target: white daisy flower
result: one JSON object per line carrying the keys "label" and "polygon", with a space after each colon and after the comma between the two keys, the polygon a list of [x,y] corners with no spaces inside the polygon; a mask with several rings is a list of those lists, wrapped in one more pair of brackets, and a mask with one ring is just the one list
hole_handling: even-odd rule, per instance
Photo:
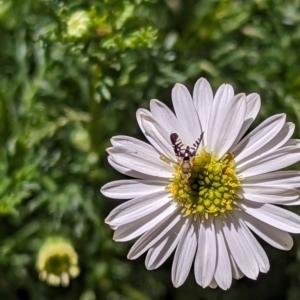
{"label": "white daisy flower", "polygon": [[[275,205],[299,205],[300,171],[276,171],[300,161],[300,140],[290,139],[294,131],[294,124],[287,122],[285,114],[280,114],[270,117],[244,137],[246,132],[256,117],[260,108],[260,98],[258,94],[235,94],[231,85],[221,84],[214,97],[210,84],[202,77],[195,85],[192,98],[186,87],[177,83],[171,92],[175,114],[164,104],[157,100],[150,100],[150,111],[143,109],[137,110],[137,119],[139,126],[151,145],[128,136],[116,136],[111,139],[112,147],[108,149],[110,163],[117,171],[137,179],[120,180],[109,183],[102,187],[101,191],[105,196],[118,199],[132,199],[116,207],[107,217],[106,222],[115,230],[114,240],[124,242],[140,237],[135,243],[128,254],[128,259],[135,259],[147,252],[145,263],[148,270],[157,269],[175,251],[172,268],[172,281],[175,287],[182,285],[186,279],[194,261],[194,272],[197,283],[203,287],[219,287],[225,290],[229,288],[232,282],[232,278],[239,279],[245,276],[255,280],[260,272],[266,273],[269,269],[269,260],[264,250],[254,237],[253,232],[271,245],[282,250],[290,250],[294,242],[289,233],[300,233],[300,216]],[[182,163],[190,164],[190,170]]]}

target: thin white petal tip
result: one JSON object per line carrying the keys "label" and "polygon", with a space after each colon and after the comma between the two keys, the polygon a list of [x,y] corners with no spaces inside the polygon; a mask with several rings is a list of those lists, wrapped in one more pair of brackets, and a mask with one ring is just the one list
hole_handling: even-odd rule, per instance
{"label": "thin white petal tip", "polygon": [[261,269],[260,272],[263,273],[267,273],[270,269],[270,267],[266,267],[268,268]]}
{"label": "thin white petal tip", "polygon": [[151,99],[150,102],[150,106],[151,108],[151,103],[157,103],[161,102],[157,99]]}
{"label": "thin white petal tip", "polygon": [[108,154],[112,154],[111,153],[114,147],[108,147],[107,149],[106,147],[106,151]]}
{"label": "thin white petal tip", "polygon": [[133,259],[128,253],[127,258],[129,260],[133,260]]}
{"label": "thin white petal tip", "polygon": [[286,245],[285,244],[286,248],[282,250],[286,251],[290,251],[291,250],[293,246],[293,241],[291,245]]}
{"label": "thin white petal tip", "polygon": [[102,186],[101,187],[99,191],[103,194],[104,192],[105,194],[105,190],[107,186],[109,183],[107,183]]}

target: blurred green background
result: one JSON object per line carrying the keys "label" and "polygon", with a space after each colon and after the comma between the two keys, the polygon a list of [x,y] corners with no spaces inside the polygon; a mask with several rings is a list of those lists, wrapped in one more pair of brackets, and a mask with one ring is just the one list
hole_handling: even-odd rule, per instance
{"label": "blurred green background", "polygon": [[[116,243],[112,241],[112,231],[104,222],[104,218],[120,201],[105,199],[98,191],[105,182],[123,178],[108,165],[106,149],[112,136],[122,134],[143,138],[135,120],[135,112],[139,107],[148,108],[150,98],[158,98],[169,105],[171,90],[176,81],[185,84],[191,89],[199,77],[207,77],[215,91],[222,82],[233,84],[236,92],[258,92],[262,98],[262,110],[255,124],[275,113],[286,112],[288,120],[296,123],[295,138],[300,132],[300,1],[262,0],[243,1],[231,0],[218,1],[204,0],[73,0],[65,1],[43,0],[1,0],[0,5],[0,174],[0,299],[42,300],[46,299],[115,300],[180,299],[246,300],[277,299],[300,300],[300,237],[295,237],[295,245],[291,252],[277,251],[261,241],[271,261],[270,273],[260,275],[257,281],[245,279],[234,281],[230,291],[203,289],[196,285],[192,271],[184,286],[176,289],[171,286],[171,259],[156,271],[146,271],[142,257],[135,261],[128,261],[126,255],[132,243]],[[62,236],[71,243],[78,254],[80,273],[67,287],[56,287],[39,280],[36,264],[38,252],[45,241],[51,236]]]}

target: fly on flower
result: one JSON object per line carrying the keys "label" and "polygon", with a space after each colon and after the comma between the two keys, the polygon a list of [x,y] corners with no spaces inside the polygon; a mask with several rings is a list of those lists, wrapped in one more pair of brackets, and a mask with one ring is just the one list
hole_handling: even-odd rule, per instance
{"label": "fly on flower", "polygon": [[178,159],[178,163],[181,169],[182,174],[181,176],[183,180],[187,183],[189,178],[190,178],[194,161],[196,154],[200,144],[203,137],[203,131],[200,136],[194,143],[192,147],[188,146],[185,146],[182,141],[179,137],[177,133],[171,133],[170,138],[174,151],[175,154]]}
{"label": "fly on flower", "polygon": [[[173,111],[163,103],[155,99],[150,101],[150,110],[142,109],[137,110],[137,121],[149,144],[128,136],[116,136],[111,139],[112,147],[108,148],[108,161],[117,171],[134,178],[109,182],[100,190],[106,197],[128,200],[114,209],[104,221],[115,231],[114,240],[124,242],[138,238],[128,254],[128,259],[135,259],[147,252],[145,263],[147,270],[153,270],[162,265],[174,252],[172,268],[172,281],[175,287],[181,286],[185,281],[193,265],[196,282],[202,287],[221,288],[225,290],[231,286],[232,278],[239,279],[245,276],[254,280],[262,273],[268,272],[270,265],[266,252],[255,238],[254,233],[271,245],[282,250],[289,250],[294,245],[290,233],[300,233],[300,216],[280,206],[300,205],[300,171],[292,170],[279,170],[300,161],[300,140],[291,138],[295,128],[294,124],[287,122],[285,113],[271,116],[247,134],[248,129],[255,119],[259,111],[261,102],[258,94],[235,94],[232,86],[225,84],[221,85],[214,96],[211,85],[202,77],[197,81],[192,95],[182,84],[176,84],[172,91]],[[202,134],[204,128],[206,135]]]}

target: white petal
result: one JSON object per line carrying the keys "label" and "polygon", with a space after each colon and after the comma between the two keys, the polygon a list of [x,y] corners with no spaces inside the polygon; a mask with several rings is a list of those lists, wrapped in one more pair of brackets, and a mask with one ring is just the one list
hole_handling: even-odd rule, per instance
{"label": "white petal", "polygon": [[117,226],[125,224],[141,218],[159,209],[166,204],[173,201],[171,197],[169,192],[164,190],[159,192],[149,194],[130,200],[120,205],[113,209],[105,220],[106,223],[112,226]]}
{"label": "white petal", "polygon": [[177,287],[181,286],[185,281],[190,271],[194,258],[197,246],[197,238],[194,225],[191,218],[186,218],[187,222],[187,227],[185,233],[182,235],[176,250],[173,262],[172,269],[172,281],[174,286]]}
{"label": "white petal", "polygon": [[189,92],[185,86],[177,83],[172,90],[172,100],[175,112],[179,122],[185,133],[185,137],[181,137],[188,145],[192,145],[198,138],[202,132],[198,115],[196,111],[194,103],[191,96]]}
{"label": "white petal", "polygon": [[241,195],[244,199],[262,204],[269,203],[280,205],[293,205],[290,203],[294,203],[294,201],[298,201],[300,196],[290,195],[288,193],[285,195],[272,195],[260,194],[262,195],[256,194],[250,194],[244,193]]}
{"label": "white petal", "polygon": [[154,99],[150,101],[150,107],[153,117],[168,133],[175,132],[181,137],[184,137],[184,131],[174,113],[162,102],[158,100]]}
{"label": "white petal", "polygon": [[231,253],[230,252],[229,258],[230,258],[232,274],[233,278],[238,279],[236,280],[243,278],[244,276],[244,275],[237,265]]}
{"label": "white petal", "polygon": [[168,164],[163,161],[157,156],[156,158],[147,156],[137,150],[129,148],[122,146],[117,146],[106,150],[110,155],[111,159],[116,163],[129,169],[142,173],[163,178],[170,178],[173,173],[173,168]]}
{"label": "white petal", "polygon": [[240,217],[243,221],[251,230],[268,243],[272,246],[281,250],[289,250],[292,248],[293,244],[293,240],[290,235],[290,234],[280,229],[278,229],[251,216],[243,212],[240,212],[236,211],[235,214]]}
{"label": "white petal", "polygon": [[261,157],[259,156],[249,164],[243,166],[237,165],[236,169],[240,176],[245,178],[278,170],[284,168],[297,162],[300,160],[300,145],[295,145],[297,146],[291,145],[293,146],[285,146],[276,150],[268,155]]}
{"label": "white petal", "polygon": [[159,209],[143,217],[133,221],[129,223],[125,223],[122,225],[115,227],[111,226],[115,231],[113,238],[116,241],[123,242],[131,240],[136,238],[141,235],[145,233],[155,229],[161,222],[163,222],[171,216],[175,214],[173,213],[177,210],[176,205],[165,205]]}
{"label": "white petal", "polygon": [[165,262],[166,260],[172,253],[177,246],[179,241],[184,233],[185,233],[185,219],[181,219],[174,227],[172,231],[170,231],[164,236],[151,248],[148,250],[145,262],[146,267],[148,270],[152,270],[157,268]]}
{"label": "white petal", "polygon": [[182,216],[179,212],[178,214],[178,208],[170,217],[166,218],[165,218],[161,221],[154,227],[150,230],[145,233],[133,246],[130,250],[128,254],[128,259],[136,259],[150,248],[166,234],[181,220]]}
{"label": "white petal", "polygon": [[[294,124],[290,123],[285,123],[282,128],[277,135],[266,144],[262,143],[256,146],[258,148],[242,159],[240,161],[239,158],[235,159],[236,163],[236,167],[240,172],[246,169],[255,164],[256,160],[260,160],[264,157],[267,157],[273,153],[278,149],[283,146],[283,147],[296,146],[298,141],[294,140],[289,140],[293,133],[295,128]],[[264,138],[261,139],[264,140]],[[245,151],[246,152],[249,150]]]}
{"label": "white petal", "polygon": [[242,189],[244,193],[261,194],[284,196],[287,192],[297,191],[293,188],[290,186],[286,184],[277,185],[267,184],[258,183],[256,184],[244,182],[247,180],[243,181],[242,180],[242,184],[241,189]]}
{"label": "white petal", "polygon": [[233,87],[229,84],[222,84],[218,89],[215,95],[214,100],[215,104],[220,104],[222,101],[226,105],[231,101],[234,96],[234,91]]}
{"label": "white petal", "polygon": [[290,170],[292,171],[279,171],[271,173],[263,174],[252,177],[245,178],[242,183],[244,187],[244,185],[269,186],[275,186],[288,185],[292,188],[300,188],[300,171]]}
{"label": "white petal", "polygon": [[168,181],[158,180],[141,180],[134,179],[130,180],[119,180],[108,183],[101,188],[101,193],[107,197],[111,198],[120,199],[130,199],[161,191],[164,191],[166,187],[169,183]]}
{"label": "white petal", "polygon": [[[258,264],[260,271],[261,272],[265,273],[269,271],[270,266],[268,258],[264,250],[253,235],[245,224],[242,219],[239,218],[239,223],[241,227],[241,230],[248,242],[253,252]],[[237,217],[236,214],[233,216]]]}
{"label": "white petal", "polygon": [[[252,123],[254,121],[260,109],[261,105],[261,101],[260,96],[256,93],[252,93],[248,95],[247,95],[246,99],[247,105],[247,111],[245,120],[251,119]],[[250,127],[251,124],[250,124],[246,130]],[[245,125],[244,123],[243,128]]]}
{"label": "white petal", "polygon": [[171,133],[162,128],[160,124],[156,122],[156,121],[153,117],[147,116],[142,116],[142,122],[141,120],[144,130],[145,128],[145,135],[152,145],[159,151],[175,162],[175,161],[177,161],[170,139],[170,135]]}
{"label": "white petal", "polygon": [[[107,152],[116,154],[117,153],[129,152],[129,153],[133,152],[137,154],[142,158],[147,157],[152,160],[157,161],[159,157],[159,153],[150,145],[144,142],[134,138],[126,136],[116,136],[111,139],[111,142],[114,147],[107,148]],[[128,171],[132,170],[130,167],[129,168],[125,168],[119,172],[127,175],[125,172]],[[140,178],[140,176],[129,175],[130,176]],[[112,158],[111,157],[109,160],[110,164],[112,160]],[[115,167],[115,164],[111,166]]]}
{"label": "white petal", "polygon": [[[142,124],[142,121],[141,120],[142,116],[152,116],[152,113],[149,111],[145,109],[141,109],[141,108],[137,110],[136,115],[137,121],[140,128],[144,135],[145,135],[145,130]],[[152,144],[151,141],[150,143]]]}
{"label": "white petal", "polygon": [[128,176],[141,179],[145,179],[153,180],[154,178],[154,177],[147,174],[142,173],[131,169],[123,166],[119,164],[117,164],[109,155],[108,160],[109,164],[116,170],[121,173]]}
{"label": "white petal", "polygon": [[216,242],[216,236],[213,222],[209,220],[201,224],[200,220],[198,225],[199,229],[198,240],[198,248],[195,259],[195,263],[194,267],[195,277],[197,283],[204,288],[208,286],[212,280],[215,272],[216,262],[217,247]]}
{"label": "white petal", "polygon": [[149,159],[156,161],[163,162],[161,161],[159,152],[157,152],[153,146],[137,139],[131,137],[125,136],[116,136],[111,139],[111,142],[114,147],[111,147],[106,149],[109,154],[123,154],[124,152],[129,153],[134,153],[135,155],[139,155],[142,158],[146,157]]}
{"label": "white petal", "polygon": [[227,102],[226,99],[223,99],[219,102],[215,99],[213,103],[209,120],[208,132],[208,136],[207,145],[208,151],[212,151],[214,155],[220,158],[225,154],[232,145],[239,133],[244,121],[244,117],[246,112],[246,102],[244,94],[239,94],[234,97],[231,101]]}
{"label": "white petal", "polygon": [[[152,113],[147,110],[143,109],[138,109],[136,113],[136,117],[139,125],[143,133],[150,143],[159,153],[164,154],[165,154],[164,150],[161,148],[159,143],[157,143],[157,137],[154,138],[148,134],[147,129],[148,128],[144,128],[144,122],[142,122],[142,121],[145,116],[152,117]],[[159,136],[158,138],[163,138]],[[158,130],[156,129],[155,129],[156,131]]]}
{"label": "white petal", "polygon": [[235,155],[235,159],[236,163],[240,162],[251,154],[255,152],[261,148],[271,140],[279,133],[283,126],[285,122],[286,116],[285,114],[280,114],[271,117],[267,119],[246,136],[233,150]]}
{"label": "white petal", "polygon": [[239,196],[247,200],[262,203],[282,203],[291,201],[299,199],[299,192],[295,189],[287,185],[280,185],[276,186],[272,185],[266,186],[268,185],[262,185],[244,184],[244,181],[243,184],[238,191]]}
{"label": "white petal", "polygon": [[135,138],[127,136],[123,136],[119,135],[112,138],[111,141],[112,145],[116,147],[117,146],[123,146],[127,148],[135,149],[141,153],[146,156],[156,157],[156,159],[159,155],[158,153],[153,146],[149,144]]}
{"label": "white petal", "polygon": [[204,130],[204,141],[206,141],[207,137],[207,132],[209,117],[213,101],[213,93],[210,85],[206,79],[204,78],[200,78],[196,83],[194,87],[193,96],[195,107],[199,117],[202,130],[203,132]]}
{"label": "white petal", "polygon": [[257,151],[259,152],[254,153],[248,157],[247,157],[246,161],[250,160],[258,155],[264,155],[264,156],[268,155],[283,146],[291,145],[295,145],[298,143],[294,141],[296,140],[290,140],[291,136],[292,136],[295,129],[295,125],[293,123],[287,122],[289,123],[285,123],[283,127],[279,133],[269,142],[264,146]]}
{"label": "white petal", "polygon": [[234,148],[244,135],[255,119],[259,111],[261,106],[261,102],[260,97],[258,94],[254,93],[246,96],[246,100],[247,108],[244,122],[236,139],[236,140],[230,149],[234,149]]}
{"label": "white petal", "polygon": [[285,201],[281,202],[279,200],[276,204],[280,205],[291,206],[296,206],[300,205],[300,194],[299,197],[297,199],[290,201]]}
{"label": "white petal", "polygon": [[258,155],[255,153],[264,154],[268,153],[277,149],[285,143],[290,138],[292,133],[293,133],[294,127],[291,123],[284,123],[286,118],[285,114],[279,114],[281,115],[276,115],[269,118],[262,123],[246,136],[233,150],[235,157],[235,162],[241,165]]}
{"label": "white petal", "polygon": [[300,233],[300,216],[294,213],[276,206],[269,204],[259,204],[254,202],[250,202],[244,199],[243,202],[238,203],[238,206],[242,208],[246,213],[270,225],[288,232],[295,233]]}
{"label": "white petal", "polygon": [[241,230],[239,222],[232,217],[229,212],[227,215],[228,218],[225,220],[225,224],[223,226],[223,230],[227,244],[234,259],[240,269],[248,278],[255,279],[258,277],[259,270],[256,259],[248,242]]}
{"label": "white petal", "polygon": [[232,278],[231,265],[227,248],[224,238],[223,233],[222,226],[223,228],[222,220],[221,222],[220,218],[215,218],[216,237],[217,245],[217,260],[216,264],[215,277],[214,277],[219,287],[225,290],[229,289],[229,286],[230,288],[232,282]]}
{"label": "white petal", "polygon": [[218,285],[215,279],[212,279],[211,283],[209,285],[210,288],[215,289]]}

